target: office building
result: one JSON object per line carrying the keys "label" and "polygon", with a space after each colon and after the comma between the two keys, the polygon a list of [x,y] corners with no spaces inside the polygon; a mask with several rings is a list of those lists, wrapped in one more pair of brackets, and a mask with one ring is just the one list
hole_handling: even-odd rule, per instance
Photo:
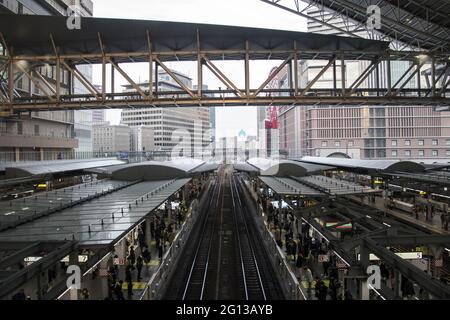
{"label": "office building", "polygon": [[131,132],[131,128],[125,125],[116,125],[105,124],[101,125],[93,125],[93,146],[94,154],[109,153],[126,152],[130,152]]}
{"label": "office building", "polygon": [[[0,161],[40,160],[79,157],[73,152],[78,151],[82,154],[92,151],[91,127],[90,123],[91,111],[86,110],[68,111],[42,111],[23,114],[19,117],[14,119],[0,119]],[[0,2],[0,13],[9,14],[30,14],[64,16],[68,14],[68,6],[72,5],[72,1],[67,0],[59,1],[43,1],[31,0],[27,1],[7,0]],[[56,75],[56,68],[44,65],[31,68],[24,63],[21,68],[34,74],[34,81],[41,83],[46,82],[55,87]],[[14,71],[16,79],[15,86],[16,95],[26,96],[30,94],[44,94],[32,81],[16,69]],[[86,93],[83,86],[65,70],[61,70],[61,94],[66,94],[70,92],[79,93]],[[81,16],[92,16],[93,10],[92,0],[82,0],[79,8]],[[92,67],[83,65],[78,68],[89,81],[92,76]],[[8,80],[0,78],[0,84],[5,84]]]}
{"label": "office building", "polygon": [[[206,107],[172,108],[155,108],[143,107],[123,110],[121,114],[121,123],[132,127],[147,126],[153,129],[154,142],[155,150],[171,152],[173,148],[181,143],[185,145],[186,151],[186,155],[199,154],[204,153],[205,149],[209,149],[211,142],[211,129],[210,110]],[[160,70],[158,73],[158,92],[169,91],[178,91],[182,88],[164,71]],[[172,71],[187,87],[192,89],[192,81],[188,76],[176,71]],[[148,91],[150,87],[148,81],[137,84],[145,91]],[[133,92],[136,90],[130,85],[124,85],[124,92]],[[155,82],[152,87],[155,92]]]}
{"label": "office building", "polygon": [[[436,112],[432,106],[397,106],[393,107],[375,106],[281,106],[278,110],[278,116],[280,140],[280,149],[287,153],[290,158],[299,158],[306,155],[315,156],[337,156],[361,159],[415,159],[426,162],[433,162],[450,156],[450,112]],[[299,87],[304,88],[320,71],[329,61],[299,61]],[[345,66],[347,85],[350,85],[367,66],[369,62],[349,61]],[[333,88],[333,68],[329,68],[318,80],[312,88]],[[391,73],[392,83],[396,82],[409,66],[408,63],[391,61]],[[308,32],[342,35],[334,29],[324,26],[318,22],[308,21]],[[328,15],[329,23],[339,27],[343,26],[344,22],[337,16],[315,9],[309,9],[308,14],[316,17],[320,14]],[[280,74],[278,88],[288,88],[288,73],[286,67]],[[361,84],[361,88],[376,88],[374,73]],[[340,62],[336,61],[336,76],[337,88],[341,88],[341,69]],[[412,87],[416,85],[413,78],[406,86]],[[380,87],[385,86],[386,79],[380,78]],[[378,68],[386,68],[385,64],[381,64]],[[367,36],[362,32],[360,36]]]}

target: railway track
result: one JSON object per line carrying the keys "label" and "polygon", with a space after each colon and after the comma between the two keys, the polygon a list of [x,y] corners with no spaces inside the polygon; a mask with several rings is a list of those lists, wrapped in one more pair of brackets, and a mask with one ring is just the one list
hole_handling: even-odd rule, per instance
{"label": "railway track", "polygon": [[185,250],[185,257],[176,270],[180,270],[171,279],[164,299],[191,300],[255,300],[284,299],[282,291],[255,225],[249,209],[243,196],[244,191],[237,178],[230,170],[220,170],[218,179],[202,212],[204,216],[192,232],[189,241],[190,245]]}
{"label": "railway track", "polygon": [[219,210],[219,202],[221,190],[221,186],[220,182],[216,182],[212,195],[210,199],[206,213],[206,216],[200,230],[202,236],[200,238],[197,244],[194,257],[190,269],[182,297],[182,300],[203,300],[205,291],[205,287],[207,280],[208,270],[211,254],[211,249],[213,245],[214,237],[217,226],[217,221],[216,217]]}

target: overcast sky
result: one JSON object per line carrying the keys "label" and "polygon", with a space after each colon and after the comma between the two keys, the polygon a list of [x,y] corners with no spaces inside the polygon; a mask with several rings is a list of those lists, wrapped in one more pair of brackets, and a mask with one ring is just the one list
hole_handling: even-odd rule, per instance
{"label": "overcast sky", "polygon": [[[101,17],[172,21],[229,25],[300,31],[306,31],[306,20],[296,15],[257,0],[128,0],[94,0],[94,16]],[[223,108],[217,108],[216,117],[217,136],[235,136],[242,128],[250,135],[256,135],[256,107],[241,107]],[[280,63],[280,61],[256,61],[250,63],[251,87],[256,88],[263,82],[272,68]],[[244,87],[243,70],[243,63],[238,61],[216,62],[217,66],[240,87]],[[124,64],[123,67],[135,81],[142,80],[148,80],[147,68],[140,64]],[[190,76],[196,84],[196,63],[186,62],[168,63],[170,68],[180,71]],[[225,86],[204,67],[204,84],[213,89]],[[116,125],[120,120],[120,110],[107,110],[107,119]],[[94,83],[101,84],[101,75],[100,66],[95,66],[93,76]],[[116,71],[116,93],[122,90],[120,86],[127,83]],[[283,0],[288,3],[294,0]]]}

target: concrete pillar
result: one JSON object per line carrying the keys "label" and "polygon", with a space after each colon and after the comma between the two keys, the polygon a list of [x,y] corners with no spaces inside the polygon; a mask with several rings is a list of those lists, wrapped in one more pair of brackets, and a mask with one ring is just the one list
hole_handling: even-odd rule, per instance
{"label": "concrete pillar", "polygon": [[15,160],[16,162],[20,161],[20,148],[16,147],[15,150]]}
{"label": "concrete pillar", "polygon": [[44,159],[44,148],[40,148],[40,161],[43,161]]}
{"label": "concrete pillar", "polygon": [[[364,273],[367,268],[368,267],[370,262],[369,257],[370,253],[367,249],[363,244],[362,245],[361,243],[359,255],[360,253],[360,263],[362,266],[364,271]],[[358,280],[360,288],[359,293],[360,295],[359,299],[362,300],[370,300],[369,289],[367,285],[367,279],[361,279],[359,281]]]}
{"label": "concrete pillar", "polygon": [[400,297],[401,295],[400,291],[401,285],[401,275],[399,271],[394,269],[393,274],[393,288],[394,297]]}

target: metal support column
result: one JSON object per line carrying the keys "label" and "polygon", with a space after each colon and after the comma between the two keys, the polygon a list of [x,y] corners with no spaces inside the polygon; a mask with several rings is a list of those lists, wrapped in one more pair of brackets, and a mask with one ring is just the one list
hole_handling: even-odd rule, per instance
{"label": "metal support column", "polygon": [[431,70],[431,97],[435,97],[436,91],[436,62],[434,54],[431,59],[431,65],[432,63]]}
{"label": "metal support column", "polygon": [[56,87],[55,85],[56,91],[56,99],[59,103],[60,98],[60,94],[61,78],[61,69],[59,56],[56,61]]}
{"label": "metal support column", "polygon": [[202,72],[202,57],[200,51],[200,41],[198,29],[197,30],[197,75],[198,79],[197,88],[197,96],[200,98],[202,95],[203,75]]}
{"label": "metal support column", "polygon": [[107,58],[103,57],[102,62],[102,92],[101,90],[102,97],[102,101],[104,101],[105,103],[106,97],[106,59]]}
{"label": "metal support column", "polygon": [[158,90],[159,84],[158,67],[158,63],[155,62],[155,76],[154,74],[155,80],[154,79],[155,83],[155,97],[158,98]]}
{"label": "metal support column", "polygon": [[245,51],[246,49],[245,58],[245,88],[246,96],[249,97],[250,95],[250,83],[249,64],[249,42],[247,39],[245,42]]}
{"label": "metal support column", "polygon": [[14,102],[14,63],[12,57],[11,57],[8,64],[8,92],[10,103],[13,104]]}
{"label": "metal support column", "polygon": [[111,64],[111,91],[110,89],[111,95],[111,99],[114,100],[115,86],[115,70],[113,64]]}
{"label": "metal support column", "polygon": [[288,72],[290,95],[292,95],[293,90],[294,86],[293,79],[293,75],[292,60],[289,60],[288,65]]}
{"label": "metal support column", "polygon": [[333,96],[336,96],[337,94],[337,76],[336,59],[333,63]]}
{"label": "metal support column", "polygon": [[344,97],[346,93],[345,87],[346,89],[345,72],[345,61],[344,54],[342,54],[341,57],[341,80],[342,94],[341,92],[342,97]]}
{"label": "metal support column", "polygon": [[392,89],[391,84],[391,66],[390,55],[388,52],[386,59],[386,64],[387,82],[387,91],[388,91],[387,95],[390,95]]}
{"label": "metal support column", "polygon": [[298,58],[297,45],[297,41],[294,41],[294,50],[295,50],[293,59],[294,63],[294,96],[297,96],[298,94],[298,86],[299,88],[298,79]]}

